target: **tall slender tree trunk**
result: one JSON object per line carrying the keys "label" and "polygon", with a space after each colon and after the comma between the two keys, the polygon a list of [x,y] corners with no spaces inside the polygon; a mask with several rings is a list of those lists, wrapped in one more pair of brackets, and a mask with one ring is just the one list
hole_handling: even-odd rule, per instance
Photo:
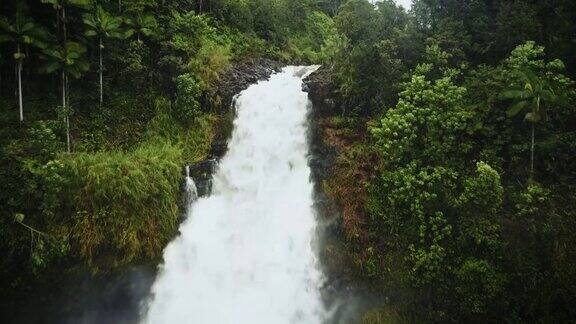
{"label": "tall slender tree trunk", "polygon": [[65,72],[63,69],[62,74],[62,104],[65,115],[66,133],[67,152],[69,153],[71,152],[70,145],[70,129],[69,116],[67,106],[67,77]]}
{"label": "tall slender tree trunk", "polygon": [[65,47],[67,40],[67,39],[66,14],[65,5],[63,1],[62,6],[62,19],[63,37],[63,41]]}
{"label": "tall slender tree trunk", "polygon": [[100,106],[102,105],[103,101],[103,67],[102,48],[102,39],[100,36],[99,41],[99,76],[100,96]]}
{"label": "tall slender tree trunk", "polygon": [[18,90],[19,110],[19,114],[20,122],[23,122],[24,118],[23,111],[23,105],[22,86],[22,82],[21,78],[22,70],[22,63],[20,60],[18,63]]}
{"label": "tall slender tree trunk", "polygon": [[[18,86],[18,94],[19,110],[19,114],[20,122],[23,122],[24,119],[23,110],[22,87],[22,81],[21,77],[22,73],[22,58],[19,56],[17,64],[17,68]],[[20,53],[20,44],[17,45],[17,51],[19,55]]]}
{"label": "tall slender tree trunk", "polygon": [[[535,142],[535,122],[533,121],[531,126],[531,137],[530,168],[530,180],[533,180],[534,176],[534,164]],[[536,115],[541,113],[540,108],[541,98],[537,97],[535,110],[532,111],[533,116],[537,116]]]}
{"label": "tall slender tree trunk", "polygon": [[62,107],[65,108],[66,106],[66,95],[65,78],[65,73],[66,72],[62,71]]}
{"label": "tall slender tree trunk", "polygon": [[68,153],[71,153],[71,140],[70,127],[70,123],[71,107],[69,103],[70,90],[69,89],[68,75],[66,74],[65,75],[66,98],[66,117],[67,137],[67,147]]}
{"label": "tall slender tree trunk", "polygon": [[[14,67],[14,80],[17,80],[18,78],[18,67],[17,63]],[[18,88],[16,87],[14,87],[14,99],[17,100],[18,100]]]}
{"label": "tall slender tree trunk", "polygon": [[[67,75],[64,69],[62,72],[62,87],[63,91],[62,94],[63,106],[65,114],[66,133],[67,151],[69,153],[71,153],[70,127],[68,105],[68,84]],[[67,26],[66,11],[65,2],[62,2],[62,20],[63,42],[64,53],[67,57],[67,46],[66,48],[67,40]]]}
{"label": "tall slender tree trunk", "polygon": [[535,123],[532,123],[531,136],[531,146],[530,165],[530,180],[533,180],[534,168],[534,161],[535,141]]}

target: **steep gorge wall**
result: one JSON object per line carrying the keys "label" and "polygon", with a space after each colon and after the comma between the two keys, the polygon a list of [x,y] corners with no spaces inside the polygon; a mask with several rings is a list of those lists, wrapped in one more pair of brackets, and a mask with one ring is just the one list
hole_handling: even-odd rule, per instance
{"label": "steep gorge wall", "polygon": [[370,174],[366,171],[366,161],[362,155],[358,160],[355,151],[359,146],[366,142],[366,120],[361,118],[350,118],[343,115],[344,104],[338,93],[330,68],[323,67],[305,79],[304,89],[308,92],[312,107],[310,114],[310,154],[309,163],[315,184],[315,202],[320,222],[320,257],[327,281],[324,290],[324,296],[330,307],[336,307],[331,322],[336,323],[358,322],[366,309],[371,307],[365,300],[378,300],[370,295],[369,283],[366,278],[365,260],[370,257],[365,254],[370,243],[365,240],[367,230],[364,218],[365,185]]}

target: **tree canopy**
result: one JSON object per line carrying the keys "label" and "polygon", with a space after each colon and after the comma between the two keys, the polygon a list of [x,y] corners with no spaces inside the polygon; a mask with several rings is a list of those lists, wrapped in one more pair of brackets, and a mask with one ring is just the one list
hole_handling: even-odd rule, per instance
{"label": "tree canopy", "polygon": [[62,277],[83,272],[106,273],[140,263],[154,263],[178,228],[181,166],[207,159],[213,145],[221,144],[234,124],[221,88],[225,77],[244,75],[232,68],[261,64],[322,64],[321,72],[332,91],[324,104],[331,106],[313,119],[333,162],[319,188],[340,208],[333,223],[336,243],[327,242],[321,257],[349,282],[366,290],[368,312],[357,316],[367,324],[387,320],[402,322],[569,322],[575,319],[576,273],[576,167],[576,66],[576,0],[414,0],[411,8],[401,8],[395,1],[339,0],[36,0],[0,1],[0,219],[0,291],[0,314],[13,317],[13,309],[25,309],[32,290],[44,285],[52,290]]}

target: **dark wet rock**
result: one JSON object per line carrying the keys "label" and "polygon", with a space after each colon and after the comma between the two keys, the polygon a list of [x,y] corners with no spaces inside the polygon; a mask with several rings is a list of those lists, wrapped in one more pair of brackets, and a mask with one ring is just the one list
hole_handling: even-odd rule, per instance
{"label": "dark wet rock", "polygon": [[320,240],[318,255],[322,263],[326,281],[321,289],[322,297],[328,308],[333,309],[328,323],[354,323],[359,321],[360,312],[358,308],[364,290],[355,277],[347,249],[347,243],[344,238],[341,207],[336,203],[323,184],[334,176],[334,166],[339,153],[335,145],[329,145],[326,130],[326,122],[330,117],[342,115],[343,106],[332,77],[331,72],[328,68],[322,67],[305,79],[302,89],[307,92],[309,98],[312,103],[309,122],[309,135],[310,155],[308,161],[311,171],[311,177],[315,183],[314,198],[314,207],[318,215],[319,225],[317,229]]}
{"label": "dark wet rock", "polygon": [[312,173],[312,177],[317,185],[331,176],[332,168],[333,164],[338,152],[333,147],[326,145],[322,128],[320,125],[321,118],[339,114],[339,107],[337,97],[336,88],[332,80],[333,79],[329,68],[323,66],[304,79],[303,90],[308,92],[308,97],[312,103],[312,107],[310,117],[309,134],[310,152],[309,163]]}
{"label": "dark wet rock", "polygon": [[280,62],[264,58],[237,63],[230,69],[222,74],[220,77],[220,81],[213,95],[219,105],[220,111],[225,110],[229,108],[235,95],[246,89],[251,85],[259,81],[268,79],[273,74],[280,71],[284,65]]}
{"label": "dark wet rock", "polygon": [[217,166],[217,160],[213,158],[201,162],[188,165],[189,176],[193,179],[197,189],[198,196],[201,197],[206,196],[211,194],[212,188],[212,178],[213,174],[216,170]]}
{"label": "dark wet rock", "polygon": [[309,98],[314,105],[313,112],[315,115],[326,116],[337,115],[341,113],[341,101],[338,94],[331,70],[327,67],[322,67],[312,73],[306,78],[304,80],[303,90],[309,93]]}
{"label": "dark wet rock", "polygon": [[312,107],[310,115],[309,134],[310,152],[309,163],[312,173],[312,177],[317,185],[331,176],[332,168],[335,159],[338,153],[335,148],[325,143],[324,133],[320,124],[321,118],[338,115],[340,110],[339,100],[337,98],[336,88],[332,80],[331,70],[323,66],[304,79],[303,90],[308,92],[308,97],[312,103]]}
{"label": "dark wet rock", "polygon": [[228,147],[227,144],[227,140],[225,139],[218,139],[220,140],[216,140],[212,143],[211,152],[211,156],[218,159],[222,157],[226,152]]}

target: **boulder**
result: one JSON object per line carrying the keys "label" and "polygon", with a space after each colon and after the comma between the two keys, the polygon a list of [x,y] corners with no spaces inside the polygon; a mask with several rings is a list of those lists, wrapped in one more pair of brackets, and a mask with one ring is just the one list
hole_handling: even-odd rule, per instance
{"label": "boulder", "polygon": [[308,92],[309,98],[313,105],[313,114],[320,116],[328,116],[341,114],[341,101],[339,95],[338,95],[336,86],[333,80],[333,75],[331,71],[328,67],[322,66],[316,71],[312,73],[306,78],[304,80],[303,91]]}

